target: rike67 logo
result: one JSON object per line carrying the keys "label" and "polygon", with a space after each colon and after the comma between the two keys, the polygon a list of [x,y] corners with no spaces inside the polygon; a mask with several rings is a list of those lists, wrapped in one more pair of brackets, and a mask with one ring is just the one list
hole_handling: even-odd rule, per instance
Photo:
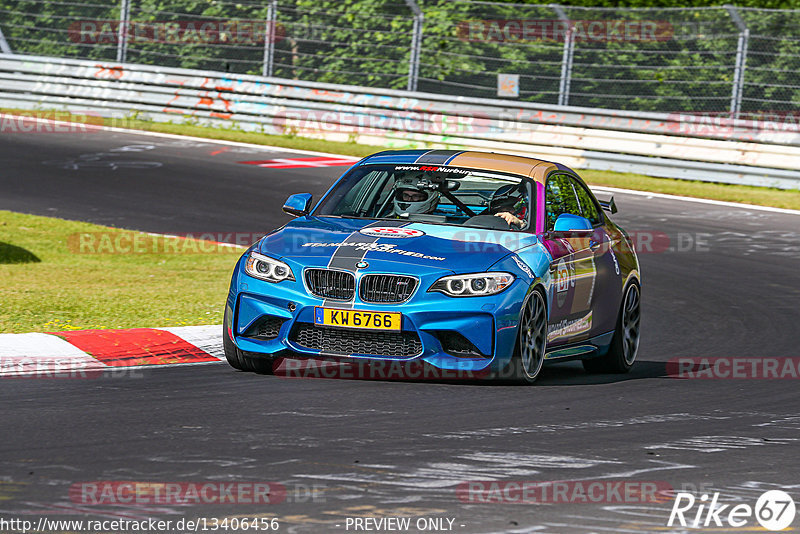
{"label": "rike67 logo", "polygon": [[771,490],[762,494],[757,500],[754,507],[748,504],[718,504],[719,492],[714,493],[710,501],[708,495],[704,494],[698,500],[693,494],[681,492],[677,493],[667,525],[695,528],[714,527],[728,527],[741,528],[750,524],[748,530],[753,527],[752,522],[753,518],[764,529],[768,531],[780,531],[785,529],[793,523],[796,513],[795,503],[790,495],[780,490]]}

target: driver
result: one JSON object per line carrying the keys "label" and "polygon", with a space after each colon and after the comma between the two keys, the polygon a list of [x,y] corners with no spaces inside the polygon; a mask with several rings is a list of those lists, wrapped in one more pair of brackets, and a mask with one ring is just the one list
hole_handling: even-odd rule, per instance
{"label": "driver", "polygon": [[521,229],[525,224],[525,220],[527,209],[527,203],[524,198],[516,203],[511,211],[502,211],[495,214],[495,216],[502,218],[511,226],[516,226]]}
{"label": "driver", "polygon": [[505,186],[497,192],[490,206],[490,210],[494,215],[503,219],[511,226],[515,226],[521,229],[525,224],[528,213],[528,207],[527,196],[524,190],[524,183],[514,187]]}
{"label": "driver", "polygon": [[421,173],[418,177],[400,178],[395,185],[394,208],[394,212],[396,216],[402,216],[410,214],[429,214],[433,212],[438,205],[441,195],[436,186],[423,178]]}

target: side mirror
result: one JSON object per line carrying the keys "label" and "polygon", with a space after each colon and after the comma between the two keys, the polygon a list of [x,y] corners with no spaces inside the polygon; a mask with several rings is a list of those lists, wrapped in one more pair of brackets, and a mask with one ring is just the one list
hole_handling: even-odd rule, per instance
{"label": "side mirror", "polygon": [[617,213],[617,207],[614,200],[613,195],[608,201],[598,200],[598,201],[603,210],[610,212],[612,214]]}
{"label": "side mirror", "polygon": [[312,199],[312,195],[309,193],[300,193],[289,196],[283,206],[283,211],[293,216],[297,217],[306,215],[309,213]]}
{"label": "side mirror", "polygon": [[592,230],[592,223],[587,219],[580,216],[566,213],[562,213],[557,219],[554,226],[554,232],[566,232],[579,231]]}

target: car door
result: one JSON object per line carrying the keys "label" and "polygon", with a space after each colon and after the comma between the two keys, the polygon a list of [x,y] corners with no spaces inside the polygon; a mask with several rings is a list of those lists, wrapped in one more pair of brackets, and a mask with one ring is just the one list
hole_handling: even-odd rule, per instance
{"label": "car door", "polygon": [[550,274],[553,286],[549,306],[550,313],[548,333],[548,346],[558,346],[588,338],[592,329],[592,307],[594,300],[596,271],[594,252],[592,248],[595,233],[592,229],[569,232],[554,232],[555,220],[564,213],[583,216],[582,210],[571,175],[563,173],[553,173],[547,179],[545,190],[545,233],[543,237],[543,244],[551,254]]}
{"label": "car door", "polygon": [[572,177],[572,183],[578,201],[582,216],[590,221],[593,229],[589,244],[595,274],[592,289],[588,297],[592,314],[592,323],[591,336],[607,333],[614,329],[617,316],[616,304],[620,301],[622,286],[619,263],[614,253],[606,222],[605,217],[596,199],[587,186],[578,177]]}

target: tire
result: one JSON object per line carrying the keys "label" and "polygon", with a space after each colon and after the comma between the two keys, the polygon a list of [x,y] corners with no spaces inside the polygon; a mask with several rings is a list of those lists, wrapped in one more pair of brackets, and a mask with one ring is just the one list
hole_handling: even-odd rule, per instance
{"label": "tire", "polygon": [[244,356],[229,337],[226,327],[227,319],[223,327],[223,348],[226,359],[230,366],[238,370],[248,371],[243,364],[243,360]]}
{"label": "tire", "polygon": [[263,355],[250,355],[240,350],[230,338],[227,331],[228,319],[228,311],[226,307],[225,317],[223,323],[223,347],[225,356],[228,363],[235,369],[247,372],[255,372],[259,374],[273,374],[274,357]]}
{"label": "tire", "polygon": [[535,289],[530,295],[524,306],[520,319],[518,331],[518,338],[514,354],[508,368],[513,379],[517,382],[525,384],[531,384],[535,382],[541,372],[546,352],[547,322],[547,312],[544,295],[540,290]]}
{"label": "tire", "polygon": [[583,368],[590,373],[627,373],[635,362],[638,350],[640,336],[641,304],[640,287],[635,281],[627,286],[620,310],[615,331],[608,352],[602,357],[583,360]]}
{"label": "tire", "polygon": [[275,358],[270,356],[264,355],[249,356],[242,353],[242,355],[245,365],[246,370],[254,372],[258,374],[272,375],[274,371]]}
{"label": "tire", "polygon": [[223,346],[226,359],[231,366],[238,370],[249,372],[254,372],[260,374],[273,374],[274,357],[266,355],[250,355],[240,350],[229,337],[227,332],[223,330]]}

